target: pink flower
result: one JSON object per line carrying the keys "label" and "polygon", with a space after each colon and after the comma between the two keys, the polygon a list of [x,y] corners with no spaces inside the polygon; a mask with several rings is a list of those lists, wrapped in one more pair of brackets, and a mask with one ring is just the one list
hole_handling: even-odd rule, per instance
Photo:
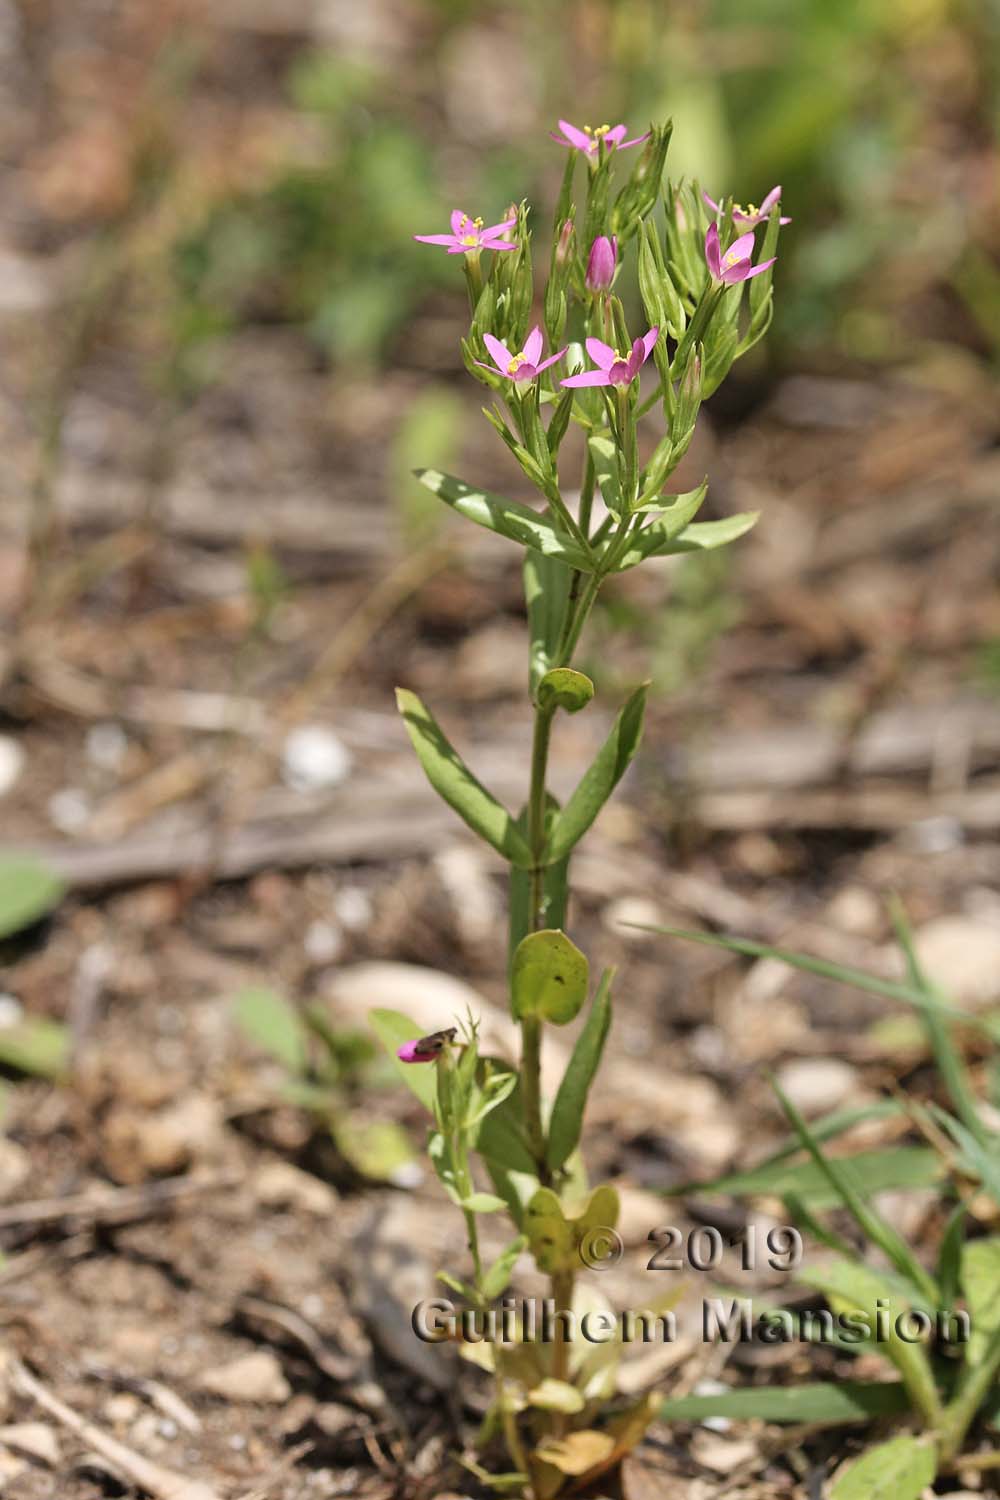
{"label": "pink flower", "polygon": [[599,339],[591,337],[586,340],[586,350],[598,368],[564,378],[560,385],[568,387],[597,386],[611,386],[626,387],[634,380],[653,349],[658,335],[658,328],[653,327],[640,339],[634,340],[630,353],[624,357],[617,351]]}
{"label": "pink flower", "polygon": [[[782,190],[779,184],[770,190],[758,208],[751,203],[746,209],[734,203],[732,214],[733,222],[743,224],[749,229],[768,219],[772,208],[780,199]],[[707,205],[718,215],[722,212],[721,205],[710,197],[707,193],[703,192],[702,196]],[[778,220],[782,226],[792,222],[791,218],[783,216]]]}
{"label": "pink flower", "polygon": [[491,334],[483,334],[483,340],[493,360],[492,365],[476,360],[476,365],[521,384],[535,379],[539,373],[561,359],[566,352],[566,347],[539,363],[539,357],[542,351],[543,339],[540,327],[536,326],[530,332],[520,353],[512,355],[506,346]]}
{"label": "pink flower", "polygon": [[607,124],[594,128],[586,126],[581,129],[560,118],[558,122],[562,135],[550,132],[551,138],[561,144],[580,151],[589,157],[596,156],[601,141],[609,148],[625,149],[643,142],[649,138],[650,132],[638,137],[626,140],[627,127],[623,123],[610,128]]}
{"label": "pink flower", "polygon": [[603,235],[595,239],[590,250],[584,286],[592,293],[605,292],[610,289],[617,265],[617,236],[608,237]]}
{"label": "pink flower", "polygon": [[482,218],[471,219],[461,210],[455,209],[451,215],[451,234],[426,235],[413,235],[416,241],[446,247],[449,254],[466,254],[486,249],[497,251],[507,251],[516,248],[513,242],[499,237],[516,225],[516,218],[511,218],[492,226],[484,227]]}
{"label": "pink flower", "polygon": [[775,263],[776,256],[752,268],[751,261],[754,245],[754,235],[752,230],[736,239],[723,255],[721,251],[717,225],[713,223],[709,226],[705,240],[705,255],[709,271],[714,280],[725,285],[737,284],[766,270]]}
{"label": "pink flower", "polygon": [[435,1061],[447,1045],[454,1041],[458,1028],[448,1028],[423,1037],[405,1042],[397,1050],[396,1056],[404,1063],[422,1063]]}

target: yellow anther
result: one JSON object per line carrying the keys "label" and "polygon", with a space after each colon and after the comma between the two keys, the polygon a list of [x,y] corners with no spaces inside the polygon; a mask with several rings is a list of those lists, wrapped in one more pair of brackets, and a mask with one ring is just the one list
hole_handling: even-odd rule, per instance
{"label": "yellow anther", "polygon": [[507,374],[511,376],[515,375],[520,366],[526,362],[526,355],[522,352],[512,357],[507,367]]}
{"label": "yellow anther", "polygon": [[477,216],[473,222],[476,229],[479,230],[483,229],[484,222],[483,218]]}

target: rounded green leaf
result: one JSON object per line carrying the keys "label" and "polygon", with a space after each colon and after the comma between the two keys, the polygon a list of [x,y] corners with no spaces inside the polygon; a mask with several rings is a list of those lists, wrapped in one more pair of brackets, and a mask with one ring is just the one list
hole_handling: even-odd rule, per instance
{"label": "rounded green leaf", "polygon": [[515,951],[511,969],[512,1010],[516,1019],[535,1017],[561,1025],[572,1021],[581,1009],[588,992],[589,962],[562,931],[546,929],[526,936]]}
{"label": "rounded green leaf", "polygon": [[63,885],[59,876],[40,860],[25,854],[0,854],[0,939],[5,938],[27,927],[49,913],[59,902],[63,894]]}
{"label": "rounded green leaf", "polygon": [[592,700],[595,690],[593,682],[585,674],[568,667],[553,668],[543,676],[538,686],[537,699],[540,709],[561,708],[572,714],[580,711]]}
{"label": "rounded green leaf", "polygon": [[840,1472],[831,1491],[831,1500],[916,1500],[934,1480],[937,1466],[933,1444],[905,1434],[873,1448]]}

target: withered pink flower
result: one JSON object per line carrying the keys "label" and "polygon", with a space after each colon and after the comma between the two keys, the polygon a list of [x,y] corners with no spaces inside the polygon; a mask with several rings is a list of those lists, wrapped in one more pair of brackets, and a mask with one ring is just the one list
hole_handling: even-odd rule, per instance
{"label": "withered pink flower", "polygon": [[[759,207],[751,204],[744,208],[738,204],[733,204],[732,217],[734,222],[752,229],[761,222],[767,220],[774,205],[780,201],[782,190],[781,185],[776,185],[766,195]],[[717,214],[722,213],[722,205],[710,197],[706,191],[702,195],[706,204]],[[791,218],[783,216],[778,220],[782,226],[792,222]]]}
{"label": "withered pink flower", "polygon": [[636,378],[642,366],[647,360],[656,342],[659,330],[654,326],[641,338],[635,339],[629,354],[624,356],[603,341],[592,337],[586,340],[587,352],[598,368],[564,378],[560,384],[565,387],[608,386],[626,387]]}
{"label": "withered pink flower", "polygon": [[601,235],[594,240],[589,255],[585,279],[585,287],[593,293],[604,292],[610,289],[614,277],[617,264],[617,237]]}
{"label": "withered pink flower", "polygon": [[581,129],[560,118],[558,122],[562,134],[550,132],[551,138],[560,144],[580,151],[588,157],[597,156],[600,141],[608,148],[625,149],[642,143],[649,138],[651,132],[647,131],[644,135],[626,140],[627,128],[625,124],[619,124],[613,127],[605,124],[595,128],[586,126]]}
{"label": "withered pink flower", "polygon": [[725,285],[737,284],[766,270],[775,263],[776,256],[753,267],[751,261],[754,246],[754,233],[750,231],[736,239],[723,254],[721,249],[717,225],[713,223],[709,226],[705,240],[705,256],[709,271],[714,280]]}
{"label": "withered pink flower", "polygon": [[453,1027],[436,1032],[424,1037],[404,1042],[397,1050],[396,1056],[404,1063],[423,1063],[436,1061],[446,1046],[454,1040],[458,1029]]}
{"label": "withered pink flower", "polygon": [[467,254],[485,249],[497,251],[508,251],[516,248],[515,243],[500,237],[516,225],[516,218],[511,218],[492,226],[484,227],[482,218],[471,219],[461,210],[455,209],[451,215],[451,234],[413,235],[417,241],[447,248],[449,254]]}
{"label": "withered pink flower", "polygon": [[489,333],[483,335],[484,342],[493,360],[492,365],[476,360],[476,364],[517,384],[526,383],[536,378],[538,374],[562,358],[566,351],[566,347],[539,363],[543,345],[543,337],[540,327],[536,326],[530,332],[521,351],[512,355],[506,345]]}

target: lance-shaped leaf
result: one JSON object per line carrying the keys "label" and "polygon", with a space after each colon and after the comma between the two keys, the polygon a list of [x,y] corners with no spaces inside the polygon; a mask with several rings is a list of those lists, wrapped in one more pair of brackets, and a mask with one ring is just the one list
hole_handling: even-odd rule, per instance
{"label": "lance-shaped leaf", "polygon": [[548,1167],[554,1172],[562,1167],[579,1142],[588,1093],[600,1062],[611,1020],[611,998],[610,985],[614,970],[606,970],[603,974],[584,1027],[579,1036],[559,1087],[550,1118],[547,1152]]}
{"label": "lance-shaped leaf", "polygon": [[504,1292],[509,1282],[518,1258],[528,1245],[526,1236],[519,1235],[503,1250],[498,1258],[489,1268],[483,1277],[482,1288],[483,1294],[487,1301],[492,1301]]}
{"label": "lance-shaped leaf", "polygon": [[481,526],[531,549],[583,571],[593,571],[593,557],[571,537],[557,528],[549,518],[518,502],[502,498],[483,489],[470,486],[458,479],[435,470],[426,469],[415,471],[419,480],[460,514]]}
{"label": "lance-shaped leaf", "polygon": [[589,438],[588,445],[598,487],[605,505],[611,515],[620,520],[623,513],[624,505],[621,489],[617,448],[609,438],[599,435]]}
{"label": "lance-shaped leaf", "polygon": [[876,1418],[901,1414],[909,1409],[910,1402],[905,1387],[899,1381],[863,1382],[840,1381],[836,1383],[816,1383],[797,1386],[734,1390],[721,1394],[668,1398],[660,1407],[661,1420],[698,1422],[714,1417],[738,1421],[759,1420],[775,1424],[845,1425],[867,1423]]}
{"label": "lance-shaped leaf", "polygon": [[933,1442],[928,1438],[921,1439],[904,1434],[874,1447],[839,1473],[829,1493],[829,1500],[918,1500],[935,1478],[937,1465]]}
{"label": "lance-shaped leaf", "polygon": [[544,929],[530,934],[521,941],[514,954],[510,974],[512,1011],[517,1020],[535,1017],[560,1025],[569,1023],[578,1014],[586,997],[589,975],[588,960],[563,932],[553,929]]}
{"label": "lance-shaped leaf", "polygon": [[972,1333],[966,1353],[966,1361],[971,1368],[979,1365],[986,1355],[990,1342],[1000,1327],[1000,1237],[993,1236],[973,1241],[966,1245],[961,1256],[961,1285],[969,1310]]}
{"label": "lance-shaped leaf", "polygon": [[477,780],[453,747],[429,711],[417,696],[409,690],[396,689],[397,704],[418,757],[431,785],[473,830],[512,864],[528,868],[533,863],[529,847],[509,813]]}
{"label": "lance-shaped leaf", "polygon": [[553,863],[565,858],[591,825],[611,795],[635,754],[641,740],[645,703],[649,685],[645,683],[634,692],[619,714],[609,736],[556,819],[547,845],[546,860]]}
{"label": "lance-shaped leaf", "polygon": [[562,562],[529,549],[525,555],[523,575],[530,636],[530,690],[533,698],[542,677],[551,669],[565,619],[570,577],[570,571]]}
{"label": "lance-shaped leaf", "polygon": [[[665,519],[665,529],[671,529],[671,520],[661,517],[631,537],[629,549],[616,565],[615,572],[623,572],[651,557],[677,555],[688,552],[713,550],[726,545],[747,533],[754,525],[759,517],[759,512],[746,512],[713,521],[690,523],[671,536],[666,536],[660,530],[660,521]],[[691,495],[677,498],[693,503]],[[701,493],[698,503],[705,497]]]}

